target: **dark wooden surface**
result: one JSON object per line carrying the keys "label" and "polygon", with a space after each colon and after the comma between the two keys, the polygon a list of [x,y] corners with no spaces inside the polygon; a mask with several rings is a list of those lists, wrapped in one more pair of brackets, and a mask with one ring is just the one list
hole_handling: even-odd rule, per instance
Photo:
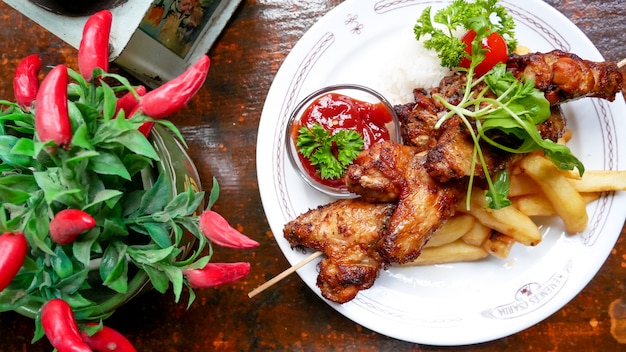
{"label": "dark wooden surface", "polygon": [[[248,260],[252,263],[251,275],[236,284],[199,292],[197,302],[187,310],[185,303],[175,304],[171,294],[148,293],[119,310],[106,323],[125,334],[140,351],[264,351],[268,350],[337,351],[446,351],[450,350],[493,351],[533,350],[538,351],[613,351],[626,348],[611,333],[610,303],[626,300],[626,240],[621,239],[598,274],[586,288],[566,306],[544,321],[520,333],[492,342],[459,348],[443,348],[414,344],[396,340],[366,329],[337,313],[309,289],[296,274],[251,300],[247,296],[248,292],[288,267],[267,223],[258,190],[255,160],[257,129],[266,94],[279,67],[297,40],[323,15],[342,1],[338,0],[244,0],[225,30],[210,52],[212,65],[207,83],[186,109],[171,119],[182,131],[190,146],[189,151],[207,185],[214,175],[221,184],[221,196],[216,208],[242,231],[262,243],[258,249],[244,252],[219,248],[213,258],[220,261]],[[13,99],[11,81],[15,66],[21,58],[31,53],[41,54],[44,64],[66,63],[76,68],[76,51],[5,4],[0,2],[0,98]],[[608,60],[619,61],[626,56],[626,8],[624,0],[548,0],[550,4],[561,11],[584,31]],[[0,314],[0,352],[27,351],[51,351],[51,346],[44,340],[32,345],[33,321],[10,312]]]}

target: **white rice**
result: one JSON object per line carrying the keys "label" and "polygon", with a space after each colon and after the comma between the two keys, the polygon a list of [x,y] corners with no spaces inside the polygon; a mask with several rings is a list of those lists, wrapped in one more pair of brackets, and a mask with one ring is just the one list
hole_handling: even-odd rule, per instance
{"label": "white rice", "polygon": [[414,101],[413,96],[413,88],[424,88],[428,89],[437,86],[443,77],[452,73],[450,69],[441,66],[440,61],[435,51],[424,48],[422,43],[425,38],[421,38],[419,42],[415,38],[412,27],[408,27],[396,36],[389,44],[388,50],[381,50],[381,55],[386,56],[379,59],[386,64],[380,69],[376,87],[392,104],[402,104]]}

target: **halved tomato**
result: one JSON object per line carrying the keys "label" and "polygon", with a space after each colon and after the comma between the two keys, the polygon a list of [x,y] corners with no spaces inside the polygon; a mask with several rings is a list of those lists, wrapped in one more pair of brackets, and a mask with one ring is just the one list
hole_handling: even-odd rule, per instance
{"label": "halved tomato", "polygon": [[[475,75],[479,77],[485,74],[499,62],[506,63],[508,56],[508,48],[506,43],[502,36],[496,32],[494,32],[482,40],[482,47],[486,49],[485,59],[475,68]],[[476,36],[476,31],[471,30],[461,39],[466,45],[465,51],[470,55],[472,54],[472,42]],[[458,66],[465,68],[470,68],[471,60],[465,57]]]}

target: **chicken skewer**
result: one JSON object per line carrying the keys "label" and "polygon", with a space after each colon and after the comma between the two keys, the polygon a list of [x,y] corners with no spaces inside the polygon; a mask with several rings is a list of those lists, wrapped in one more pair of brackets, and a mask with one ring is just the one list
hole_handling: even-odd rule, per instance
{"label": "chicken skewer", "polygon": [[[422,89],[416,89],[416,103],[395,107],[401,112],[405,141],[413,147],[386,145],[374,146],[360,155],[352,169],[353,175],[347,178],[350,190],[362,195],[362,199],[348,201],[342,200],[311,210],[286,224],[284,230],[285,237],[293,247],[309,247],[325,253],[326,257],[320,264],[320,273],[317,283],[324,297],[334,302],[343,303],[353,299],[360,290],[371,287],[380,270],[390,263],[410,261],[416,257],[433,232],[453,214],[454,206],[449,207],[447,202],[458,198],[458,190],[441,180],[433,180],[425,170],[424,157],[419,153],[429,151],[438,145],[441,135],[433,131],[437,113],[443,109],[429,97],[430,93]],[[574,55],[556,51],[545,54],[531,54],[509,60],[519,78],[528,77],[536,69],[551,77],[552,84],[537,86],[553,97],[557,96],[555,103],[581,97],[592,96],[613,100],[616,94],[621,91],[623,77],[615,63],[598,64],[583,60]],[[573,83],[564,81],[554,81],[555,73],[550,74],[549,70],[569,70],[571,80],[585,78],[585,89],[570,89]],[[451,78],[444,78],[437,92],[444,92],[448,100],[456,99],[455,90],[463,87],[462,81],[455,86],[445,82]],[[565,128],[564,121],[556,120],[556,124],[551,132],[557,134]],[[592,85],[590,76],[594,79],[604,77]],[[450,178],[457,181],[466,174]],[[544,60],[544,64],[538,65],[537,60]],[[412,130],[417,125],[417,133]],[[362,230],[365,223],[367,231]]]}

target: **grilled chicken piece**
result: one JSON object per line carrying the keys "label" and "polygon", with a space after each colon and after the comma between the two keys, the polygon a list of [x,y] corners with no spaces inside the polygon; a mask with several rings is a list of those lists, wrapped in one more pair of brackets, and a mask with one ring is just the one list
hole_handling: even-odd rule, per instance
{"label": "grilled chicken piece", "polygon": [[320,263],[317,284],[325,298],[338,303],[344,303],[354,298],[358,292],[372,286],[383,265],[383,261],[377,250],[377,245],[387,226],[395,205],[390,203],[371,203],[358,199],[343,199],[308,211],[286,224],[283,231],[285,237],[293,248],[302,246],[325,252],[326,256]]}
{"label": "grilled chicken piece", "polygon": [[534,53],[523,55],[510,55],[507,62],[507,69],[519,79],[533,80],[535,87],[545,92],[546,98],[553,104],[585,97],[594,97],[606,99],[610,101],[615,100],[615,95],[621,92],[624,79],[622,73],[615,62],[596,62],[585,60],[574,54],[557,50],[546,53]]}
{"label": "grilled chicken piece", "polygon": [[[425,151],[435,146],[440,132],[434,128],[436,123],[439,119],[438,113],[445,111],[445,107],[437,100],[432,98],[434,94],[438,95],[442,97],[448,102],[454,105],[459,104],[464,94],[463,89],[466,82],[466,76],[463,74],[456,74],[443,78],[438,86],[429,91],[422,88],[416,88],[413,92],[414,102],[402,105],[398,105],[394,107],[402,127],[401,131],[404,144],[411,145],[418,148],[418,151]],[[483,88],[485,84],[479,84],[478,90]]]}
{"label": "grilled chicken piece", "polygon": [[[472,170],[472,159],[474,148],[474,143],[467,129],[468,127],[456,116],[448,120],[442,125],[436,145],[427,152],[425,166],[430,176],[441,182],[445,182],[470,176],[473,172],[475,177],[484,178],[485,172],[479,159],[476,165]],[[502,170],[521,158],[522,154],[511,154],[482,141],[481,148],[489,174],[493,175]],[[559,106],[554,106],[550,117],[545,121],[537,126],[540,135],[545,139],[556,141],[563,135],[566,125],[566,119],[561,115]],[[516,147],[517,141],[508,136],[491,137],[504,145]]]}
{"label": "grilled chicken piece", "polygon": [[454,212],[459,195],[459,184],[447,185],[435,182],[428,174],[424,166],[425,156],[419,152],[417,148],[392,142],[381,142],[375,144],[360,154],[346,172],[346,182],[349,190],[361,195],[368,201],[397,201],[396,207],[378,247],[378,251],[386,263],[407,263],[418,257],[422,248],[433,234]]}
{"label": "grilled chicken piece", "polygon": [[[524,55],[510,54],[507,63],[507,68],[517,79],[529,79],[535,81],[535,87],[544,92],[551,105],[556,105],[567,101],[585,97],[594,97],[603,98],[611,101],[622,91],[623,81],[623,75],[615,62],[594,62],[582,59],[574,54],[555,50],[547,53],[536,53]],[[402,124],[402,137],[405,144],[416,146],[421,150],[427,150],[436,145],[441,132],[433,128],[438,119],[437,114],[445,110],[437,100],[431,97],[436,94],[442,97],[452,104],[457,105],[462,98],[467,77],[463,74],[455,74],[443,78],[439,85],[430,91],[419,88],[414,90],[414,102],[396,106],[395,110]],[[473,89],[479,92],[483,87],[483,83]]]}

